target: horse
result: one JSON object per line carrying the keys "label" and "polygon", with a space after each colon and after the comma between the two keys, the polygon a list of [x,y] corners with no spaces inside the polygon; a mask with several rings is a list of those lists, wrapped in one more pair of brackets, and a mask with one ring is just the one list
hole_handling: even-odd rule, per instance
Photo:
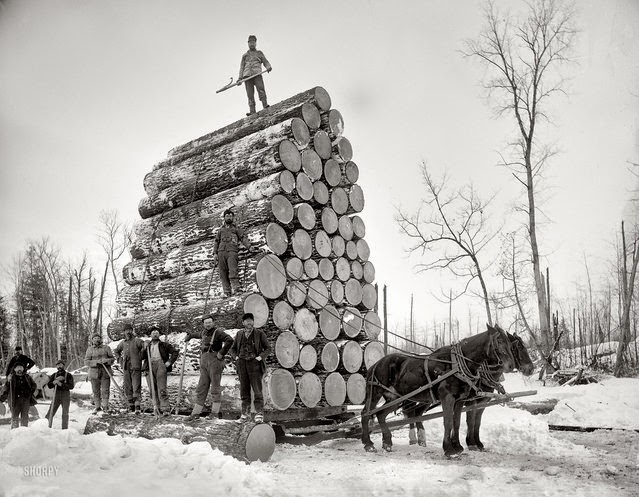
{"label": "horse", "polygon": [[[515,369],[525,376],[529,376],[533,373],[534,367],[533,363],[525,346],[522,339],[518,335],[507,333],[510,344],[510,348],[515,361]],[[479,434],[482,416],[485,408],[467,410],[466,416],[467,428],[466,443],[468,450],[485,451],[484,446],[480,439]],[[496,383],[503,372],[500,370],[495,370],[491,376]],[[484,391],[495,391],[494,385],[482,385],[479,387]],[[466,406],[471,406],[476,404],[481,401],[474,400],[466,403]]]}
{"label": "horse", "polygon": [[[456,344],[440,348],[425,358],[410,357],[402,354],[395,353],[387,355],[374,364],[367,374],[367,388],[365,400],[365,409],[361,417],[362,433],[362,442],[366,451],[372,452],[376,450],[370,438],[369,420],[375,412],[382,431],[383,450],[392,451],[392,436],[385,421],[388,414],[409,401],[413,412],[421,412],[440,401],[444,417],[444,430],[443,447],[446,457],[458,456],[464,450],[459,441],[459,427],[463,402],[472,390],[478,390],[481,377],[479,373],[480,367],[484,369],[490,366],[500,366],[504,372],[511,372],[515,366],[515,360],[510,349],[508,338],[503,330],[489,326],[486,331],[462,340]],[[387,403],[376,409],[377,404],[383,396]],[[419,407],[412,407],[416,401]],[[397,400],[407,396],[406,400]]]}

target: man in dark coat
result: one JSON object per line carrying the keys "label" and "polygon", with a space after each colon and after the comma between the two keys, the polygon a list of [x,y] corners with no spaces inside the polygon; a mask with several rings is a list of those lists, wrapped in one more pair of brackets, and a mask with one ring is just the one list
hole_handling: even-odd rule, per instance
{"label": "man in dark coat", "polygon": [[26,373],[35,363],[31,358],[27,356],[22,353],[22,348],[19,344],[15,348],[15,354],[8,363],[6,371],[7,378],[11,372],[16,364],[22,364]]}
{"label": "man in dark coat", "polygon": [[252,313],[245,313],[242,318],[244,329],[239,331],[236,336],[230,352],[235,359],[240,385],[240,392],[242,407],[242,414],[238,421],[240,423],[248,420],[251,408],[251,390],[253,394],[253,401],[256,412],[254,421],[260,424],[263,420],[263,408],[262,377],[266,368],[264,361],[271,350],[266,335],[263,330],[254,327],[254,317]]}
{"label": "man in dark coat", "polygon": [[256,113],[256,105],[254,95],[255,88],[257,88],[259,98],[262,104],[264,109],[269,107],[265,90],[263,78],[261,77],[262,64],[269,73],[272,69],[271,65],[262,51],[256,49],[257,39],[255,35],[250,35],[248,39],[248,44],[249,50],[242,56],[238,80],[238,84],[241,84],[241,80],[248,77],[258,75],[244,82],[249,104],[249,111],[246,116]]}
{"label": "man in dark coat", "polygon": [[[168,416],[170,412],[169,398],[167,388],[167,373],[172,370],[172,366],[179,356],[179,351],[171,344],[165,341],[161,341],[159,328],[156,326],[151,329],[151,339],[146,346],[142,363],[142,370],[146,372],[148,370],[153,376],[153,384],[155,396],[155,407],[159,408],[163,415]],[[150,388],[151,386],[151,379],[147,378]],[[150,368],[149,365],[149,356],[150,358]]]}
{"label": "man in dark coat", "polygon": [[74,387],[74,379],[72,375],[65,370],[65,362],[60,358],[56,363],[57,371],[49,377],[48,387],[55,390],[54,396],[46,416],[49,421],[49,427],[52,427],[52,421],[60,405],[62,406],[62,429],[68,429],[70,398],[70,392]]}
{"label": "man in dark coat", "polygon": [[200,360],[200,375],[198,385],[196,389],[196,401],[190,416],[191,420],[199,418],[210,388],[212,397],[210,419],[217,419],[221,405],[221,379],[225,363],[224,359],[234,340],[221,328],[215,328],[212,314],[208,314],[202,317],[204,331],[196,331],[188,333],[186,337],[187,341],[193,338],[201,338],[200,347],[201,351]]}
{"label": "man in dark coat", "polygon": [[215,236],[213,245],[214,261],[219,263],[219,274],[225,296],[231,296],[239,291],[238,262],[238,256],[239,244],[241,243],[248,249],[250,249],[250,243],[243,230],[234,224],[234,212],[230,209],[224,210],[224,222]]}
{"label": "man in dark coat", "polygon": [[0,402],[5,402],[8,398],[12,415],[11,424],[11,429],[17,428],[19,425],[28,426],[28,420],[29,410],[31,406],[37,404],[33,395],[37,388],[36,384],[30,376],[26,373],[25,368],[22,363],[18,363],[14,367],[8,380],[5,384],[0,398]]}
{"label": "man in dark coat", "polygon": [[130,411],[140,413],[141,411],[141,368],[144,355],[145,347],[144,341],[134,335],[132,324],[126,324],[124,330],[125,338],[119,343],[114,352],[115,357],[119,361],[123,371],[124,379],[123,381],[125,394],[126,394]]}

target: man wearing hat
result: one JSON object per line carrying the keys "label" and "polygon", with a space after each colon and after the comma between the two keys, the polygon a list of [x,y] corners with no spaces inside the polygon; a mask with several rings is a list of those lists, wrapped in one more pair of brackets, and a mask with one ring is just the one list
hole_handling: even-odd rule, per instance
{"label": "man wearing hat", "polygon": [[[160,340],[160,331],[157,325],[151,326],[151,340],[147,343],[142,362],[142,370],[153,375],[153,381],[155,406],[167,417],[170,413],[169,398],[167,388],[167,373],[171,372],[173,363],[178,359],[179,352],[171,343]],[[150,356],[150,368],[148,359]],[[151,387],[150,380],[149,387]]]}
{"label": "man wearing hat", "polygon": [[5,402],[8,398],[12,415],[11,422],[11,429],[17,428],[19,425],[27,427],[28,423],[29,408],[37,403],[33,395],[37,388],[33,379],[26,373],[23,363],[16,363],[13,368],[10,376],[3,388],[2,394],[0,394],[0,402]]}
{"label": "man wearing hat", "polygon": [[35,363],[31,358],[27,356],[22,353],[22,348],[19,344],[15,348],[15,355],[11,359],[8,364],[6,371],[7,379],[16,364],[23,364],[24,371],[28,371]]}
{"label": "man wearing hat", "polygon": [[230,296],[238,292],[240,287],[238,273],[238,257],[239,243],[242,243],[246,248],[250,250],[250,242],[243,230],[234,223],[234,212],[230,209],[226,209],[223,214],[224,222],[215,235],[213,244],[214,262],[218,262],[220,278],[225,296]]}
{"label": "man wearing hat", "polygon": [[145,347],[144,341],[139,338],[134,336],[133,327],[131,323],[124,324],[124,334],[125,338],[119,343],[114,352],[115,357],[119,362],[122,368],[124,378],[123,381],[124,390],[127,397],[130,412],[141,413],[141,368]]}
{"label": "man wearing hat", "polygon": [[242,319],[244,329],[239,331],[236,335],[230,353],[235,359],[240,385],[240,392],[242,407],[242,413],[238,423],[248,420],[251,408],[251,390],[253,394],[253,401],[256,412],[254,421],[260,424],[263,420],[263,408],[262,377],[266,368],[264,361],[271,350],[265,332],[260,329],[254,328],[254,317],[252,313],[244,313]]}
{"label": "man wearing hat", "polygon": [[65,370],[65,362],[60,358],[56,363],[57,371],[49,377],[48,387],[54,390],[55,393],[46,416],[49,421],[49,427],[52,427],[52,421],[60,405],[62,406],[62,429],[68,429],[70,398],[70,390],[74,388],[74,380],[72,375]]}
{"label": "man wearing hat", "polygon": [[210,419],[217,419],[221,405],[221,378],[225,363],[224,358],[233,343],[233,339],[221,328],[214,328],[213,314],[207,314],[202,317],[204,330],[187,333],[186,340],[201,338],[200,347],[201,351],[200,360],[200,376],[196,391],[196,401],[189,419],[198,419],[202,411],[209,389],[211,390],[212,400]]}
{"label": "man wearing hat", "polygon": [[103,411],[107,411],[110,392],[110,378],[112,374],[111,365],[115,360],[111,348],[107,345],[102,343],[102,339],[100,333],[95,333],[92,337],[92,342],[87,349],[85,356],[85,365],[89,367],[87,379],[91,381],[95,409],[92,414],[97,414]]}
{"label": "man wearing hat", "polygon": [[259,98],[265,110],[268,106],[267,99],[263,79],[261,75],[263,65],[269,73],[273,69],[262,51],[256,49],[257,39],[255,35],[248,36],[248,44],[249,50],[242,56],[238,80],[238,86],[243,78],[258,75],[244,82],[249,104],[249,111],[246,116],[256,113],[255,105],[254,89],[257,88]]}

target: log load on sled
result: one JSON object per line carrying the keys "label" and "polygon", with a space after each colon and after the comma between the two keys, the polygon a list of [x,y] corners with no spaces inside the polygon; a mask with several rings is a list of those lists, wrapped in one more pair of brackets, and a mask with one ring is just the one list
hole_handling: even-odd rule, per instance
{"label": "log load on sled", "polygon": [[[242,313],[251,312],[255,317],[255,326],[265,330],[272,349],[264,377],[265,419],[283,422],[322,415],[345,415],[347,404],[359,404],[364,400],[366,370],[383,355],[383,347],[377,340],[382,326],[377,311],[375,270],[365,238],[366,226],[360,214],[364,207],[364,194],[358,182],[359,172],[349,140],[343,136],[344,122],[340,112],[332,108],[329,94],[318,86],[175,148],[144,177],[146,196],[139,203],[140,220],[135,224],[130,261],[123,270],[126,285],[116,297],[120,315],[107,326],[111,341],[123,338],[124,325],[132,324],[136,336],[148,336],[151,326],[159,326],[166,339],[187,355],[182,390],[178,386],[182,360],[178,360],[168,382],[170,402],[178,412],[189,411],[199,368],[199,340],[184,345],[185,332],[200,329],[202,314],[213,313],[214,325],[231,331],[240,328]],[[214,238],[223,221],[223,211],[233,209],[236,224],[246,232],[252,250],[240,248],[238,268],[240,291],[226,297],[214,259]],[[231,418],[239,408],[239,396],[234,385],[226,385],[222,410]],[[112,388],[112,400],[119,403],[119,391]]]}

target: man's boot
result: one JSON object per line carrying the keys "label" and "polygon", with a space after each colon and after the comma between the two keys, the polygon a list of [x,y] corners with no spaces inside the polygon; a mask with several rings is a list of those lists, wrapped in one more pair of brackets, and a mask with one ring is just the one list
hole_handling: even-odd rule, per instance
{"label": "man's boot", "polygon": [[129,411],[131,412],[135,412],[135,407],[134,403],[129,403]]}
{"label": "man's boot", "polygon": [[265,109],[266,109],[270,107],[267,102],[266,97],[263,101],[262,99],[261,102],[264,110]]}
{"label": "man's boot", "polygon": [[195,420],[199,419],[201,413],[203,409],[202,405],[195,404],[191,413],[188,417],[188,420],[192,421]]}
{"label": "man's boot", "polygon": [[254,102],[253,104],[249,104],[249,112],[245,115],[249,116],[256,113],[255,104]]}
{"label": "man's boot", "polygon": [[219,402],[213,402],[211,407],[211,411],[208,416],[207,418],[210,420],[217,420],[218,418],[219,413],[221,405],[221,403]]}

